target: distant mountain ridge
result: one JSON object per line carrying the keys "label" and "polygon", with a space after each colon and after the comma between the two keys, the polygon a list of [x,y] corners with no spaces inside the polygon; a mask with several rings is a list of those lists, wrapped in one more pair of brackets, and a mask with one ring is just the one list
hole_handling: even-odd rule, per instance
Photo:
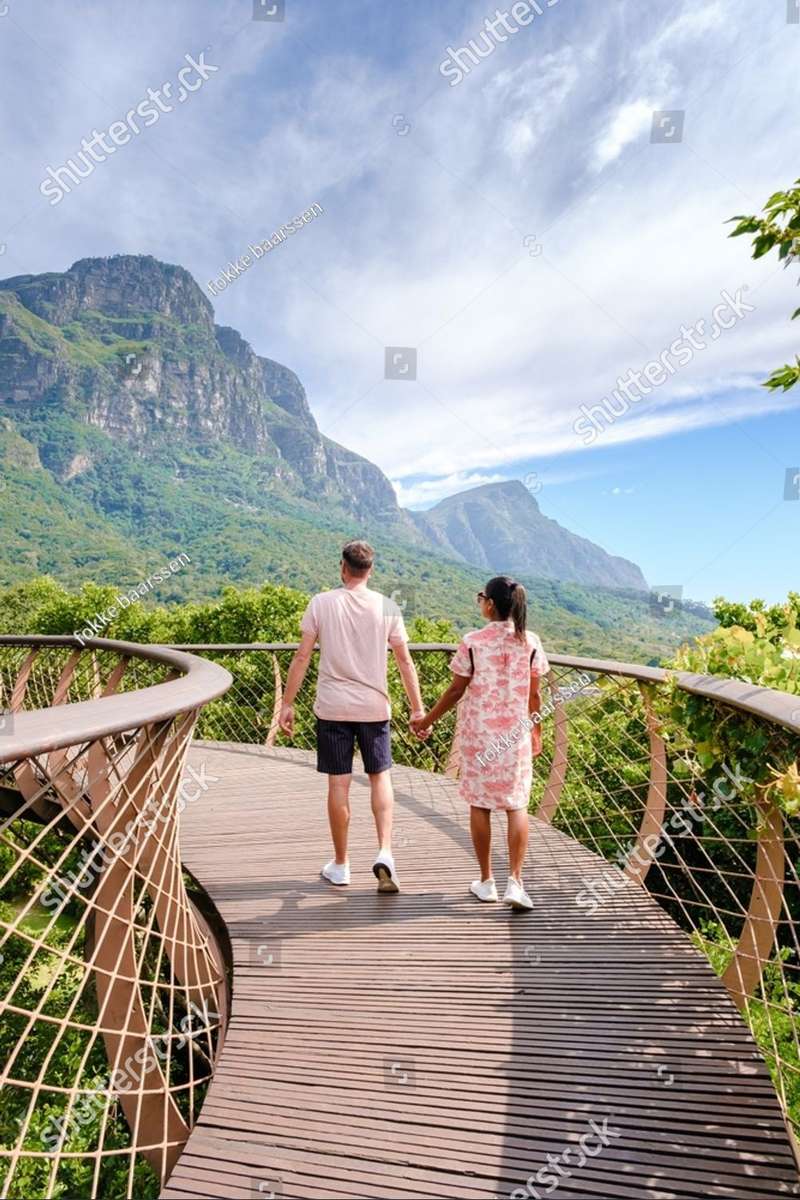
{"label": "distant mountain ridge", "polygon": [[[547,603],[559,607],[561,593],[544,587],[555,579],[638,594],[646,585],[639,569],[551,522],[520,482],[489,485],[452,496],[424,514],[400,509],[391,483],[377,466],[320,433],[301,382],[288,367],[257,354],[235,329],[215,324],[211,304],[186,269],[145,256],[81,259],[65,272],[20,276],[0,281],[0,504],[7,556],[0,563],[0,584],[47,572],[70,583],[86,578],[123,585],[164,554],[187,550],[194,566],[173,583],[182,598],[213,596],[225,582],[255,583],[265,578],[311,590],[326,582],[343,536],[360,534],[378,542],[385,579],[417,589],[430,615],[444,615],[454,591],[467,596],[486,572],[511,570],[531,586],[540,580]],[[596,611],[587,595],[584,609]]]}
{"label": "distant mountain ridge", "polygon": [[521,481],[508,481],[483,485],[447,498],[426,512],[413,514],[421,531],[445,553],[490,570],[624,589],[647,590],[647,584],[639,567],[625,559],[611,555],[590,541],[572,533],[542,514],[537,501]]}

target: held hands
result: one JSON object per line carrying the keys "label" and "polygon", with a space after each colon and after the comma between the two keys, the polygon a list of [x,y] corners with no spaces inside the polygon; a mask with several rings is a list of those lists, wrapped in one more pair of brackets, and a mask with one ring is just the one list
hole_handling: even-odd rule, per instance
{"label": "held hands", "polygon": [[409,725],[412,731],[419,740],[424,741],[430,736],[431,726],[424,711],[418,711],[411,714]]}
{"label": "held hands", "polygon": [[279,719],[279,726],[282,732],[286,734],[289,738],[293,737],[294,732],[295,714],[294,705],[284,703],[281,707]]}

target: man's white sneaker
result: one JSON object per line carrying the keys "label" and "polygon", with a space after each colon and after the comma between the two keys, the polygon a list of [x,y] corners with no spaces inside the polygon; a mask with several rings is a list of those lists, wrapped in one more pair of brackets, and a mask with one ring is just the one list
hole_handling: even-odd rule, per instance
{"label": "man's white sneaker", "polygon": [[344,886],[350,884],[350,869],[349,864],[337,864],[335,860],[331,860],[321,869],[321,876],[333,885],[340,886]]}
{"label": "man's white sneaker", "polygon": [[484,881],[478,880],[473,881],[470,886],[470,892],[474,895],[481,901],[486,903],[493,902],[497,902],[498,896],[495,880],[492,878]]}
{"label": "man's white sneaker", "polygon": [[503,903],[509,906],[516,911],[530,911],[533,907],[533,902],[522,886],[520,882],[513,877],[509,877],[506,890],[503,899]]}
{"label": "man's white sneaker", "polygon": [[399,893],[399,882],[396,872],[393,856],[385,851],[380,851],[373,864],[373,872],[378,881],[378,891],[384,893]]}

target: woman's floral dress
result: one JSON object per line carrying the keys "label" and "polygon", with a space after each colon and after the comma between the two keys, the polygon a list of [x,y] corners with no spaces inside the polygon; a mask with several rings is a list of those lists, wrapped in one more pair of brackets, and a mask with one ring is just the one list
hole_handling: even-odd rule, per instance
{"label": "woman's floral dress", "polygon": [[532,754],[528,702],[531,675],[545,676],[549,669],[549,663],[538,635],[527,630],[525,642],[516,637],[513,622],[496,621],[465,635],[451,661],[450,668],[454,674],[471,677],[471,681],[459,706],[458,719],[460,758],[460,794],[470,805],[491,810],[526,808],[529,802],[532,779]]}

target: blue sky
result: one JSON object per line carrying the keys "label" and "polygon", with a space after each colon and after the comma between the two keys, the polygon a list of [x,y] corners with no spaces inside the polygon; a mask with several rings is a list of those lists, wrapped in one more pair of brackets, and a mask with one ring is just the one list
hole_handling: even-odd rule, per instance
{"label": "blue sky", "polygon": [[[370,0],[287,0],[283,21],[253,21],[251,0],[74,0],[68,6],[37,0],[1,0],[3,186],[0,202],[0,275],[66,269],[77,257],[145,252],[186,266],[203,286],[248,247],[317,202],[324,213],[243,274],[214,302],[218,321],[238,328],[257,350],[298,371],[323,432],[380,464],[405,502],[418,508],[478,482],[536,474],[542,511],[614,552],[638,561],[651,583],[683,585],[687,595],[779,598],[796,587],[800,503],[782,500],[785,470],[800,463],[798,394],[769,395],[759,381],[796,353],[797,270],[750,259],[745,239],[727,240],[726,218],[759,209],[768,195],[800,176],[796,120],[800,26],[786,24],[786,4],[730,0],[644,5],[638,0],[559,0],[491,49],[456,85],[439,70],[449,53],[477,37],[497,6],[459,2],[377,4]],[[46,169],[65,163],[95,131],[107,129],[200,53],[217,69],[183,102],[112,154],[55,207],[39,191]],[[587,445],[573,428],[582,411],[609,395],[620,375],[661,357],[685,328],[710,318],[723,293],[745,297],[750,308]],[[417,349],[417,380],[384,380],[385,346]],[[655,110],[685,113],[681,143],[650,142]]]}

